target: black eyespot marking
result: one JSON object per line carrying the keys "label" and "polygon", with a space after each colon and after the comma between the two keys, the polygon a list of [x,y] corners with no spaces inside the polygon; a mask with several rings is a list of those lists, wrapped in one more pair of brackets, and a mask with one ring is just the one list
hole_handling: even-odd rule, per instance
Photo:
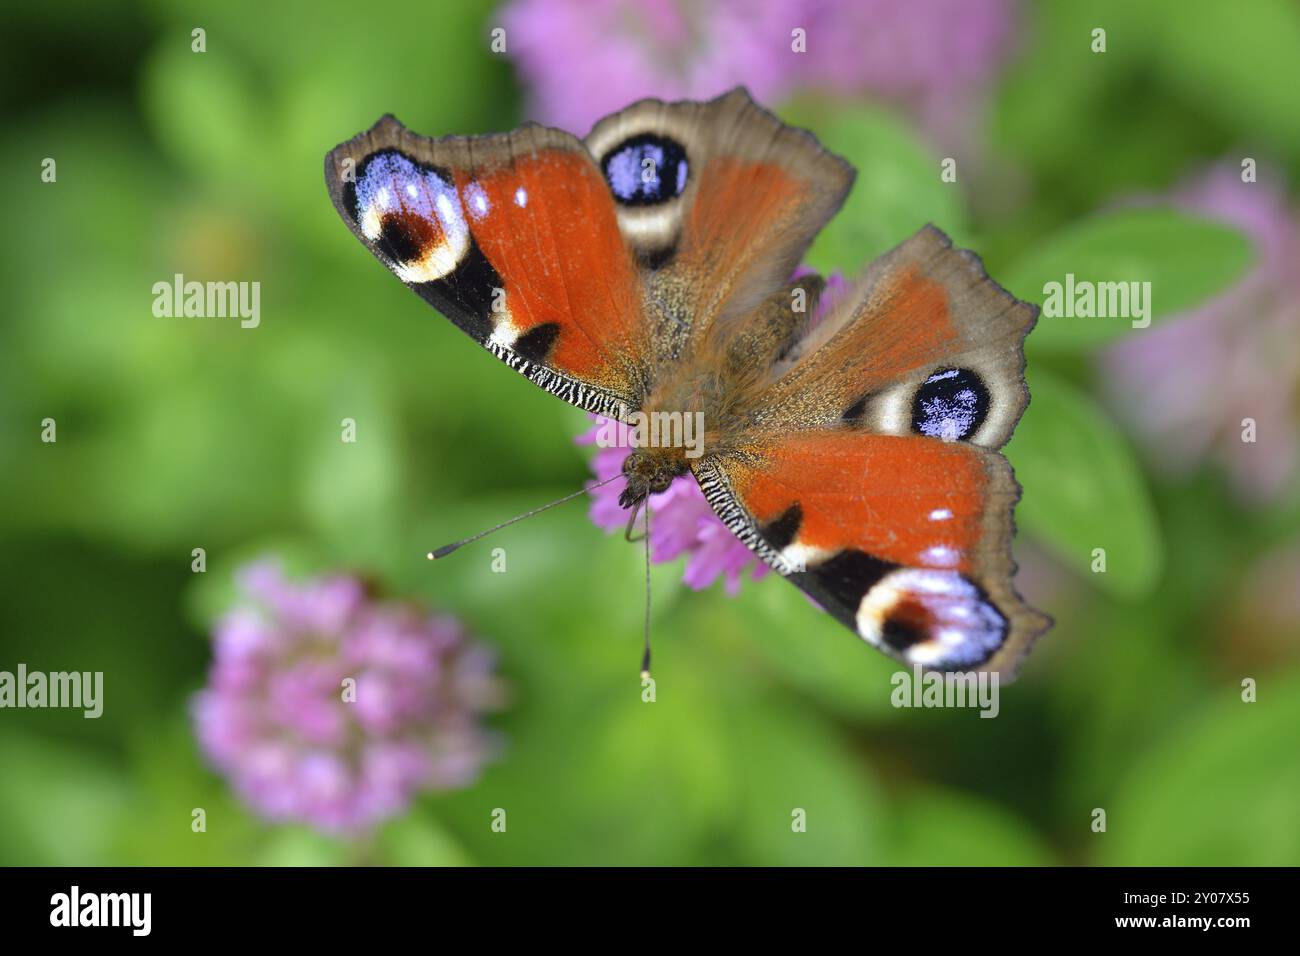
{"label": "black eyespot marking", "polygon": [[869,402],[873,395],[869,394],[863,396],[842,412],[841,419],[845,424],[859,424],[862,420]]}
{"label": "black eyespot marking", "polygon": [[403,263],[415,262],[420,259],[426,246],[441,243],[441,235],[435,231],[433,224],[419,216],[407,213],[388,213],[381,218],[381,233],[376,243],[384,254],[396,262]]}
{"label": "black eyespot marking", "polygon": [[492,315],[498,289],[504,288],[504,281],[472,239],[467,253],[454,272],[436,281],[412,284],[411,288],[433,307],[444,314],[481,344],[491,335],[493,328]]}
{"label": "black eyespot marking", "polygon": [[1004,644],[1009,628],[1007,620],[981,587],[970,579],[954,571],[919,568],[905,568],[893,573],[880,586],[884,591],[868,594],[859,610],[860,633],[868,640],[904,659],[941,670],[964,669],[977,666],[990,658]]}
{"label": "black eyespot marking", "polygon": [[912,407],[912,429],[917,433],[950,441],[965,439],[976,433],[987,416],[990,403],[988,390],[976,373],[968,369],[945,369],[933,373],[917,390]]}
{"label": "black eyespot marking", "polygon": [[541,362],[545,360],[558,337],[560,333],[560,327],[558,323],[548,322],[536,326],[519,336],[511,346],[511,350],[526,359],[533,362]]}
{"label": "black eyespot marking", "polygon": [[601,168],[616,200],[624,205],[635,206],[654,205],[669,201],[682,193],[688,181],[689,167],[685,151],[679,143],[665,136],[647,133],[631,137],[607,152],[601,161]]}
{"label": "black eyespot marking", "polygon": [[926,629],[914,622],[904,613],[895,613],[885,619],[881,629],[881,638],[886,645],[896,651],[901,652],[916,644],[928,639],[928,634]]}
{"label": "black eyespot marking", "polygon": [[842,607],[855,613],[864,595],[882,578],[898,566],[874,557],[860,550],[849,549],[840,552],[810,571],[820,588],[837,600]]}
{"label": "black eyespot marking", "polygon": [[779,551],[784,549],[794,541],[803,520],[802,506],[796,502],[774,520],[760,528],[760,533],[769,546],[775,550]]}
{"label": "black eyespot marking", "polygon": [[637,250],[636,254],[638,263],[644,268],[651,271],[657,270],[670,262],[678,251],[674,245],[650,251]]}

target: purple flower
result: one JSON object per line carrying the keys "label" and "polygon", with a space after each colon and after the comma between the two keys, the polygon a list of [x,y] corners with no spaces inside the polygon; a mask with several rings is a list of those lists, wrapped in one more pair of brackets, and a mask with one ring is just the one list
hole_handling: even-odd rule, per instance
{"label": "purple flower", "polygon": [[494,751],[494,738],[479,724],[479,715],[500,705],[502,693],[491,654],[470,640],[455,618],[423,613],[412,605],[374,602],[356,578],[338,575],[290,583],[274,560],[246,565],[236,573],[242,600],[219,621],[214,634],[214,658],[207,686],[192,701],[197,736],[204,753],[246,803],[267,820],[305,822],[327,832],[354,833],[405,810],[417,792],[462,787],[472,782]]}
{"label": "purple flower", "polygon": [[[651,514],[651,558],[654,563],[665,563],[684,554],[688,557],[683,579],[690,588],[701,591],[720,577],[725,577],[727,593],[738,594],[742,574],[748,569],[755,581],[770,571],[714,514],[693,476],[685,475],[675,479],[668,489],[647,498]],[[608,420],[592,415],[597,425],[576,439],[579,444],[594,444],[602,431],[617,437],[619,443],[600,448],[592,460],[592,469],[597,479],[603,481],[619,475],[628,450],[625,433],[612,427]],[[589,514],[594,524],[611,531],[624,531],[630,513],[618,504],[618,498],[627,482],[622,478],[591,489],[592,503]]]}
{"label": "purple flower", "polygon": [[761,103],[780,98],[792,90],[802,58],[790,50],[791,30],[800,24],[791,14],[802,6],[789,0],[726,1],[700,5],[663,0],[517,0],[503,9],[508,51],[515,59],[531,93],[530,117],[582,134],[601,117],[644,97],[708,99],[744,83]]}
{"label": "purple flower", "polygon": [[[911,107],[927,126],[960,124],[973,94],[988,81],[1005,60],[1014,30],[1016,4],[1010,0],[723,0],[710,3],[658,0],[513,0],[502,11],[509,53],[515,59],[531,95],[530,116],[581,134],[601,117],[643,97],[706,99],[744,84],[760,103],[770,104],[804,88],[843,94],[872,94]],[[806,52],[795,52],[796,31],[801,31]]]}
{"label": "purple flower", "polygon": [[[748,569],[752,580],[759,580],[770,570],[754,553],[728,530],[709,505],[693,476],[686,475],[676,478],[667,490],[647,498],[651,514],[651,558],[654,563],[666,563],[684,554],[688,557],[682,581],[694,590],[704,590],[720,577],[725,577],[727,594],[738,594],[741,578]],[[593,415],[595,426],[574,440],[579,444],[596,444],[601,433],[616,440],[597,451],[590,465],[598,482],[619,476],[629,448],[627,431],[615,428],[610,420]],[[609,531],[625,531],[630,514],[617,501],[627,482],[621,478],[589,490],[593,500],[589,514],[595,524]],[[827,315],[850,285],[840,273],[830,273],[809,322],[813,327]],[[794,274],[797,278],[815,271],[801,265]]]}
{"label": "purple flower", "polygon": [[[1259,163],[1260,181],[1243,183],[1238,159],[1224,160],[1173,193],[1176,205],[1240,228],[1254,243],[1257,263],[1243,279],[1208,303],[1176,319],[1127,338],[1102,356],[1102,368],[1116,415],[1133,425],[1157,465],[1171,474],[1184,474],[1206,460],[1216,460],[1226,469],[1243,499],[1260,500],[1277,495],[1295,475],[1300,454],[1297,436],[1300,431],[1300,275],[1294,268],[1300,260],[1300,222],[1288,207],[1284,186],[1268,181],[1269,165]],[[1244,418],[1256,422],[1256,441],[1242,441]]]}
{"label": "purple flower", "polygon": [[925,129],[938,136],[964,130],[977,110],[972,109],[975,99],[999,72],[1014,46],[1018,9],[1014,0],[805,0],[809,48],[803,80],[810,87],[848,95],[869,93],[908,108]]}
{"label": "purple flower", "polygon": [[[817,300],[806,331],[813,329],[832,311],[842,298],[850,289],[850,283],[838,269],[825,276],[825,284]],[[816,270],[801,264],[795,269],[792,278],[796,279],[816,274]]]}
{"label": "purple flower", "polygon": [[901,99],[949,95],[989,80],[1007,52],[1014,32],[1016,4],[1001,0],[811,0],[803,3],[809,36],[808,77],[821,87],[846,94],[867,90]]}

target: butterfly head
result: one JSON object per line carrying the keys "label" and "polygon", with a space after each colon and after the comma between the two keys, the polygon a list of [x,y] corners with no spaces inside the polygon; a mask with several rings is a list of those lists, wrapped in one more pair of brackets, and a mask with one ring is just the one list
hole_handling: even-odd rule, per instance
{"label": "butterfly head", "polygon": [[622,471],[628,482],[619,498],[619,505],[625,508],[634,508],[650,495],[667,490],[673,480],[690,471],[680,448],[647,447],[632,451],[623,462]]}

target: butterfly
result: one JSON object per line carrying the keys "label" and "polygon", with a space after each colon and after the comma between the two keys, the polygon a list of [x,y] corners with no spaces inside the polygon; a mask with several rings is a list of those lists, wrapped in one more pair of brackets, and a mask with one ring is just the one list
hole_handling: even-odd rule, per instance
{"label": "butterfly", "polygon": [[1037,308],[1014,298],[988,277],[979,259],[929,224],[877,260],[814,321],[826,280],[795,273],[812,240],[844,201],[856,173],[807,132],[788,127],[739,89],[708,102],[642,100],[599,121],[585,139],[531,123],[502,134],[431,139],[412,133],[390,115],[325,156],[325,179],[337,212],[360,241],[404,283],[505,364],[571,405],[623,422],[677,414],[700,416],[704,428],[699,455],[670,442],[632,448],[624,462],[621,505],[634,510],[681,475],[693,474],[714,512],[752,551],[862,639],[903,663],[939,670],[991,670],[1010,676],[1051,619],[1026,605],[1013,587],[1013,510],[1021,492],[1002,448],[1028,403],[1022,342],[1037,319]]}

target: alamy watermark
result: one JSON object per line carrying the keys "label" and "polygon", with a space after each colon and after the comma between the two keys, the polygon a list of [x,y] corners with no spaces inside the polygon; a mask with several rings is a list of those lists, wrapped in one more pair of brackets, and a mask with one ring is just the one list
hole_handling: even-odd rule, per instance
{"label": "alamy watermark", "polygon": [[703,455],[704,429],[704,412],[638,412],[632,414],[628,423],[607,418],[601,422],[596,435],[596,443],[599,447],[660,448],[685,448],[685,458],[696,459]]}
{"label": "alamy watermark", "polygon": [[160,281],[151,286],[154,299],[152,309],[154,317],[165,318],[180,317],[239,318],[241,328],[256,328],[260,323],[260,281],[210,281],[206,282],[186,281],[182,273],[176,273],[171,282]]}
{"label": "alamy watermark", "polygon": [[73,884],[68,893],[57,893],[51,896],[50,925],[54,927],[130,927],[134,936],[148,936],[151,931],[151,892],[100,893],[82,892],[79,886]]}
{"label": "alamy watermark", "polygon": [[1073,273],[1067,273],[1064,282],[1047,282],[1043,287],[1043,314],[1050,318],[1130,318],[1132,328],[1147,328],[1151,321],[1151,281],[1109,281],[1097,282],[1076,279]]}
{"label": "alamy watermark", "polygon": [[103,708],[103,672],[53,672],[29,671],[24,663],[18,663],[16,672],[0,671],[0,708],[61,708],[82,709],[84,718],[91,719],[100,718]]}
{"label": "alamy watermark", "polygon": [[999,674],[995,671],[925,671],[919,664],[910,671],[897,671],[890,678],[894,688],[889,699],[895,708],[979,708],[981,718],[995,718],[1000,711],[999,696]]}

